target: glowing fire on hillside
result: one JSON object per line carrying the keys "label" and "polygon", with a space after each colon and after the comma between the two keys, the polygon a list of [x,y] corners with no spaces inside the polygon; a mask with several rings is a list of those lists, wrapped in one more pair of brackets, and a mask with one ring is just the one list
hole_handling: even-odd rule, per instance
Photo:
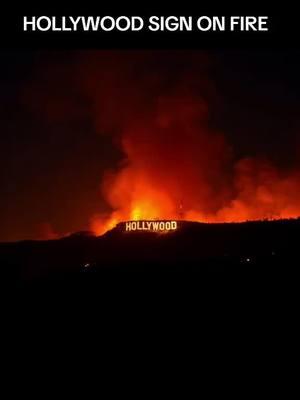
{"label": "glowing fire on hillside", "polygon": [[239,222],[250,220],[290,218],[300,216],[300,170],[281,171],[269,162],[251,158],[246,158],[233,162],[230,147],[221,133],[210,130],[205,123],[206,109],[202,103],[189,98],[178,98],[161,101],[150,119],[143,125],[136,122],[132,124],[123,132],[121,144],[124,155],[124,162],[119,169],[106,174],[102,187],[105,198],[113,210],[109,216],[97,216],[92,221],[92,228],[97,234],[101,234],[114,227],[121,221],[136,220],[179,220],[207,222]]}

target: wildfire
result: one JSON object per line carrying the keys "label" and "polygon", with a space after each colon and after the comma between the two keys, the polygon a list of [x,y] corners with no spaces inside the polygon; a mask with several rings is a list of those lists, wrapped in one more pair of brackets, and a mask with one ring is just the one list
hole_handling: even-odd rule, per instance
{"label": "wildfire", "polygon": [[[181,220],[205,222],[240,222],[248,220],[274,219],[298,217],[300,213],[300,173],[296,171],[281,172],[269,163],[253,159],[242,159],[230,168],[230,163],[227,159],[227,146],[220,135],[195,130],[184,132],[189,139],[182,142],[182,137],[176,134],[178,127],[164,125],[164,132],[159,123],[154,127],[160,134],[150,135],[147,130],[140,130],[138,135],[133,132],[127,133],[123,141],[123,148],[127,156],[126,166],[109,175],[103,184],[104,195],[113,210],[111,215],[93,218],[91,229],[99,235],[115,227],[119,222],[131,220]],[[224,168],[230,171],[229,178],[224,172]],[[184,124],[180,129],[181,135],[184,130]]]}
{"label": "wildfire", "polygon": [[169,95],[160,95],[140,103],[138,101],[141,91],[135,92],[135,86],[130,90],[135,93],[133,105],[137,111],[134,116],[130,108],[122,120],[119,127],[118,141],[124,156],[121,166],[105,175],[102,184],[102,194],[112,211],[109,215],[97,216],[92,219],[91,227],[97,234],[101,234],[112,228],[120,222],[134,220],[181,220],[205,222],[240,222],[250,220],[275,219],[300,217],[300,168],[296,166],[282,170],[266,159],[251,157],[237,159],[234,155],[234,150],[224,134],[211,128],[208,123],[208,104],[199,96],[185,90],[177,89]]}
{"label": "wildfire", "polygon": [[[86,194],[93,200],[83,204],[85,196],[78,198],[78,209],[84,208],[86,213],[78,218],[78,226],[90,222],[89,228],[99,235],[114,228],[119,222],[132,221],[186,220],[211,223],[218,222],[240,222],[248,220],[295,218],[300,216],[300,161],[297,111],[291,79],[280,81],[284,74],[273,73],[271,80],[261,87],[263,74],[270,69],[264,67],[259,74],[259,57],[249,53],[249,69],[245,51],[224,57],[226,52],[184,51],[110,51],[85,52],[60,59],[54,58],[54,68],[38,68],[37,83],[24,94],[30,98],[27,102],[39,118],[44,118],[50,133],[57,126],[70,130],[62,144],[69,147],[62,164],[54,158],[56,172],[64,169],[69,181],[64,193],[60,192],[64,203],[68,196],[82,187],[80,179],[88,182]],[[94,211],[94,190],[89,194],[100,174],[99,210]],[[45,236],[54,237],[51,227],[45,227]],[[91,163],[86,163],[87,155],[92,150]],[[76,173],[82,166],[83,173],[77,178]],[[91,180],[84,179],[91,169]],[[293,131],[282,133],[283,126]],[[287,140],[281,148],[279,140]],[[94,215],[100,210],[105,210],[102,214]],[[73,175],[72,165],[77,168]],[[283,113],[278,112],[283,104]],[[59,182],[59,189],[65,187]],[[238,73],[240,64],[243,69]],[[77,208],[77,199],[73,204]],[[71,135],[74,126],[76,131]]]}

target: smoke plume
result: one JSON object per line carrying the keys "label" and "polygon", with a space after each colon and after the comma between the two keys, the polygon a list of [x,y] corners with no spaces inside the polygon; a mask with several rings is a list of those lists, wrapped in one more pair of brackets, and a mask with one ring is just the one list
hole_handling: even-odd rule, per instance
{"label": "smoke plume", "polygon": [[[242,156],[230,139],[230,135],[214,123],[220,102],[226,101],[226,93],[219,93],[213,78],[214,58],[204,53],[187,51],[169,52],[111,52],[80,53],[65,70],[56,71],[54,76],[62,85],[76,94],[76,107],[60,96],[60,102],[52,101],[57,104],[48,108],[52,111],[51,118],[66,120],[84,115],[93,125],[98,134],[109,138],[119,152],[118,161],[104,171],[100,185],[99,201],[103,198],[107,206],[106,211],[100,210],[97,215],[91,215],[90,227],[99,235],[124,220],[155,219],[182,219],[209,222],[221,222],[298,217],[300,213],[300,167],[296,162],[284,168],[271,161],[267,155],[246,154]],[[243,138],[244,131],[238,133]]]}

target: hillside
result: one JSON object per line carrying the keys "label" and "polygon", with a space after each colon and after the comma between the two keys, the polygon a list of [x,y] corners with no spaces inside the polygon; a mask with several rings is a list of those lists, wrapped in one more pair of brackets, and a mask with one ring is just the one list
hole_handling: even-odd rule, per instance
{"label": "hillside", "polygon": [[12,282],[35,282],[41,280],[63,280],[75,277],[80,280],[92,275],[94,277],[112,271],[115,275],[133,272],[158,273],[176,271],[183,273],[204,273],[213,271],[217,274],[242,274],[257,271],[260,275],[278,269],[282,271],[294,271],[299,263],[299,255],[300,219],[292,220],[266,221],[226,224],[208,224],[179,221],[177,230],[166,233],[142,232],[144,231],[126,232],[122,223],[102,236],[97,237],[88,232],[77,233],[57,240],[41,241],[27,241],[0,244],[0,263],[5,276]]}

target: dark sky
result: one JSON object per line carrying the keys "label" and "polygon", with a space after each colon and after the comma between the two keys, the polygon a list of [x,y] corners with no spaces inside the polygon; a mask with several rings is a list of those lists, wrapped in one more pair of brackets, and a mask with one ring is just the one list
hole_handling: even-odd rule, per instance
{"label": "dark sky", "polygon": [[[267,158],[277,165],[285,168],[299,160],[300,53],[293,51],[238,51],[229,50],[202,53],[184,51],[134,52],[19,51],[2,52],[0,62],[0,122],[1,126],[0,137],[0,241],[45,237],[52,231],[60,234],[87,229],[91,216],[107,209],[100,192],[100,184],[104,171],[117,166],[122,158],[114,131],[118,131],[122,120],[128,118],[128,108],[142,100],[145,104],[152,95],[151,88],[160,86],[159,90],[163,91],[185,79],[193,86],[193,81],[203,80],[208,83],[201,86],[209,108],[209,123],[223,132],[234,151],[234,157],[258,156]],[[136,85],[135,76],[144,83]],[[117,70],[116,74],[110,74],[110,70]],[[130,75],[129,83],[124,84]],[[118,97],[121,91],[122,102]]]}

